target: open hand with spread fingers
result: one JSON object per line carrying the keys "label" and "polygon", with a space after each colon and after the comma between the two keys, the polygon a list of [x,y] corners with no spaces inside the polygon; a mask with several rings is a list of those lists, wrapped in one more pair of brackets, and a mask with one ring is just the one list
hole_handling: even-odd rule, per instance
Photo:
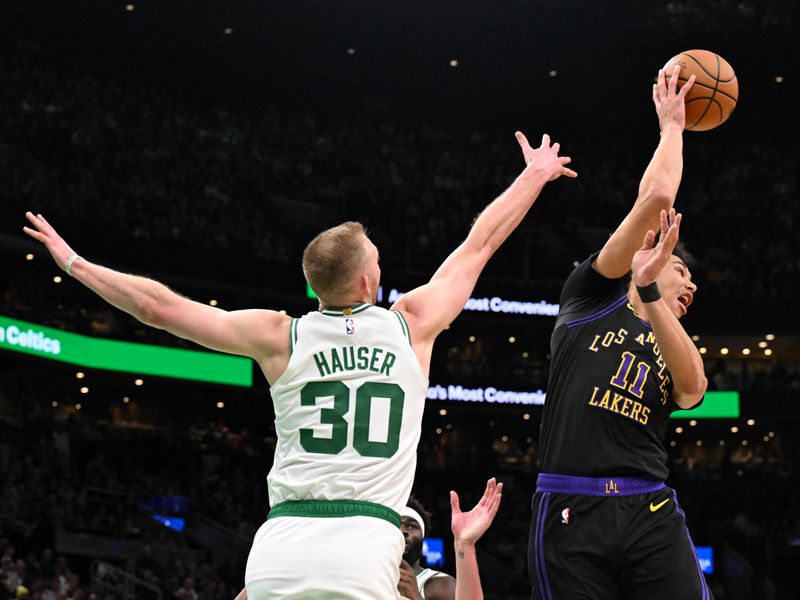
{"label": "open hand with spread fingers", "polygon": [[451,527],[455,541],[474,545],[490,526],[500,506],[502,495],[503,484],[496,482],[495,478],[491,478],[487,483],[483,496],[476,506],[468,512],[461,512],[458,494],[454,491],[450,491],[451,507]]}
{"label": "open hand with spread fingers", "polygon": [[539,171],[547,175],[547,181],[552,181],[563,175],[574,178],[578,176],[574,170],[565,167],[571,162],[571,158],[567,156],[563,157],[557,156],[561,146],[557,142],[551,145],[550,135],[543,134],[541,145],[537,148],[532,148],[524,134],[518,131],[514,134],[520,146],[527,166],[525,171],[532,170]]}
{"label": "open hand with spread fingers", "polygon": [[631,265],[632,277],[635,285],[642,287],[654,283],[661,271],[670,259],[679,237],[679,232],[682,215],[676,213],[673,207],[668,213],[662,209],[660,214],[661,228],[658,243],[654,245],[656,233],[652,230],[648,230],[645,236],[642,247],[634,254]]}
{"label": "open hand with spread fingers", "polygon": [[76,255],[72,248],[63,240],[56,231],[41,214],[34,215],[32,212],[26,212],[26,217],[33,227],[23,226],[23,231],[31,237],[42,243],[47,249],[56,263],[62,270],[66,269],[67,263],[71,257]]}

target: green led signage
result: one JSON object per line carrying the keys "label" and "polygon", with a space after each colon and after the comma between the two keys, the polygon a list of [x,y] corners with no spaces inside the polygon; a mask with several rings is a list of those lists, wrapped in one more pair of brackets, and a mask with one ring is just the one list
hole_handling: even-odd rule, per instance
{"label": "green led signage", "polygon": [[[494,387],[478,388],[467,388],[460,385],[448,385],[436,384],[429,387],[426,394],[427,400],[450,401],[457,401],[475,403],[506,404],[541,406],[545,404],[546,395],[543,389],[523,391],[514,391],[498,389]],[[690,410],[679,410],[672,413],[672,418],[696,419],[701,418],[739,418],[740,410],[739,393],[735,391],[711,391],[706,393],[704,400],[700,407]]]}
{"label": "green led signage", "polygon": [[714,418],[740,418],[740,407],[739,392],[735,391],[711,391],[706,393],[703,403],[697,408],[690,410],[680,410],[672,413],[672,418],[685,419]]}
{"label": "green led signage", "polygon": [[47,327],[11,318],[0,316],[0,349],[12,351],[90,368],[104,369],[117,371],[247,387],[252,385],[252,360],[245,358],[221,354],[94,338]]}

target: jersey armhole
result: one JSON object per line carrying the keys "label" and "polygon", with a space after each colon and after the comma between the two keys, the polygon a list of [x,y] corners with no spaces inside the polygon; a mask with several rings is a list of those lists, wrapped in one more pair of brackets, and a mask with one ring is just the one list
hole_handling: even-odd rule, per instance
{"label": "jersey armhole", "polygon": [[407,339],[411,346],[411,341],[410,330],[404,317],[401,312],[397,311],[391,311],[396,315],[400,323],[401,329],[404,335]]}

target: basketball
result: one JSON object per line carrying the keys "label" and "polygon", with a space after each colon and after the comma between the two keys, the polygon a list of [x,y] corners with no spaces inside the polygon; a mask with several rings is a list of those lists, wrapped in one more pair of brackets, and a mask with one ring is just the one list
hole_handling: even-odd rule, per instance
{"label": "basketball", "polygon": [[697,79],[685,98],[686,116],[686,131],[706,131],[716,128],[727,120],[735,108],[738,100],[738,83],[736,75],[732,67],[725,59],[710,51],[696,49],[683,52],[670,59],[663,68],[668,82],[676,63],[682,67],[679,73],[678,89],[694,74]]}

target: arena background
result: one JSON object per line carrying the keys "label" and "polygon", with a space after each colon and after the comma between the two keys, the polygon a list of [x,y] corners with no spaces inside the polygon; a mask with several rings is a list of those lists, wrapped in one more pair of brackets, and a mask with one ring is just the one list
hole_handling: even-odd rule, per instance
{"label": "arena background", "polygon": [[[515,309],[547,313],[572,265],[597,249],[627,211],[659,135],[649,89],[658,68],[681,49],[707,48],[729,59],[740,80],[740,102],[730,121],[714,132],[685,134],[685,175],[676,205],[684,214],[683,239],[699,261],[693,274],[701,289],[684,324],[703,351],[711,390],[738,392],[740,416],[676,420],[668,433],[672,484],[681,496],[696,543],[713,550],[714,572],[707,577],[718,599],[797,599],[800,557],[798,273],[798,85],[797,0],[551,1],[321,2],[117,1],[69,3],[37,0],[0,5],[0,444],[0,599],[24,582],[34,598],[232,598],[240,588],[249,541],[268,510],[265,481],[275,439],[266,381],[254,370],[252,386],[202,382],[203,368],[173,378],[125,370],[125,354],[113,369],[87,368],[48,359],[45,351],[27,352],[15,331],[70,331],[91,340],[117,340],[192,350],[189,344],[138,324],[61,274],[47,254],[21,234],[25,209],[44,213],[78,252],[102,264],[155,277],[182,293],[227,308],[280,308],[297,315],[313,309],[299,266],[303,246],[319,230],[350,218],[365,222],[382,253],[384,306],[393,293],[423,283],[466,232],[477,212],[506,187],[523,166],[512,131],[520,128],[534,141],[547,131],[571,157],[580,178],[549,185],[521,227],[493,259],[474,293],[476,301],[437,343],[414,493],[434,512],[432,537],[444,538],[444,570],[452,572],[447,491],[456,488],[469,506],[492,474],[505,483],[504,501],[494,524],[478,547],[486,598],[527,598],[526,547],[552,316],[505,311],[499,299],[531,303]],[[488,402],[501,396],[532,404]],[[526,395],[494,395],[489,388]]]}

